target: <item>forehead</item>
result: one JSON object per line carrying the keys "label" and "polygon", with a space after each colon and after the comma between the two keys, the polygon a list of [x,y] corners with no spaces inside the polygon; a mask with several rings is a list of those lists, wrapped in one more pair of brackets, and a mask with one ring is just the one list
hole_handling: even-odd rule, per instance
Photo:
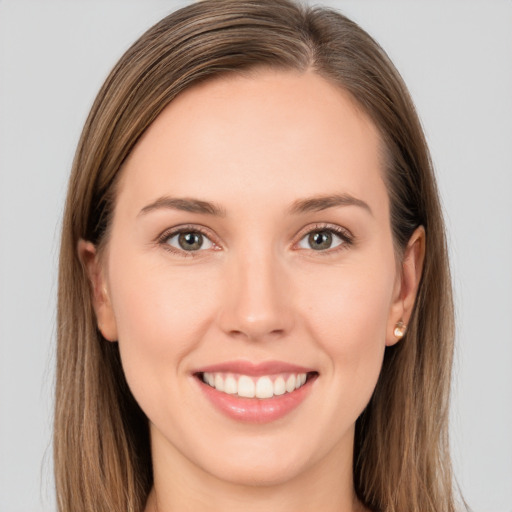
{"label": "forehead", "polygon": [[283,201],[292,200],[298,195],[325,194],[327,189],[339,188],[343,192],[371,199],[378,188],[382,194],[380,137],[376,128],[347,92],[314,73],[270,70],[261,70],[246,76],[222,77],[190,88],[168,105],[141,138],[124,165],[119,191],[133,204],[164,193],[208,198],[213,193],[218,200],[229,200],[234,190],[248,201],[265,198],[270,189],[278,190]]}

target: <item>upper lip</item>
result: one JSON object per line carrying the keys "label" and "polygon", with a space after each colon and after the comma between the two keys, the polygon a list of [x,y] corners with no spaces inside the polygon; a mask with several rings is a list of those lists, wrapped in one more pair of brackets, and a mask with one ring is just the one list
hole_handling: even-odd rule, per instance
{"label": "upper lip", "polygon": [[233,361],[229,361],[202,367],[192,373],[217,373],[232,373],[253,376],[269,375],[283,373],[308,373],[316,370],[298,365],[280,361],[267,361],[258,363],[242,360],[237,360]]}

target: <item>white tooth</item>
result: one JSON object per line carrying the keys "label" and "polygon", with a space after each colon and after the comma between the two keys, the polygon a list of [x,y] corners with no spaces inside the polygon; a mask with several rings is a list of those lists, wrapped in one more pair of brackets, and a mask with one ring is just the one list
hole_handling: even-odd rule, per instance
{"label": "white tooth", "polygon": [[221,374],[217,373],[216,375],[215,373],[214,386],[215,388],[220,391],[224,391],[224,382],[223,378]]}
{"label": "white tooth", "polygon": [[265,376],[266,377],[261,377],[257,380],[255,394],[257,398],[271,398],[273,395],[273,386],[272,382],[270,378]]}
{"label": "white tooth", "polygon": [[300,374],[300,383],[301,387],[305,383],[307,378],[307,374],[303,373],[304,374]]}
{"label": "white tooth", "polygon": [[213,387],[214,387],[215,383],[215,379],[213,374],[208,372],[204,374],[204,378],[209,385]]}
{"label": "white tooth", "polygon": [[296,383],[295,388],[298,389],[301,385],[301,376],[299,373],[296,377]]}
{"label": "white tooth", "polygon": [[255,394],[255,386],[253,381],[250,377],[246,376],[241,376],[238,380],[238,395],[242,397],[254,398]]}
{"label": "white tooth", "polygon": [[289,376],[286,382],[286,391],[291,392],[295,389],[296,382],[296,378],[293,374]]}
{"label": "white tooth", "polygon": [[274,382],[274,392],[273,390],[274,395],[281,395],[285,393],[286,391],[286,387],[284,379],[280,375]]}
{"label": "white tooth", "polygon": [[232,376],[230,375],[226,377],[224,385],[224,392],[228,393],[229,394],[237,394],[237,384],[236,379]]}

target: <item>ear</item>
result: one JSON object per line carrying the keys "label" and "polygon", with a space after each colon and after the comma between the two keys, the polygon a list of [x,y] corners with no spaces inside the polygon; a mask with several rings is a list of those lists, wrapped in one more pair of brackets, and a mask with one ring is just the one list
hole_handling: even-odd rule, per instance
{"label": "ear", "polygon": [[86,270],[89,279],[91,283],[92,298],[93,306],[95,311],[98,327],[104,338],[110,341],[117,341],[117,328],[114,314],[103,269],[97,251],[96,246],[90,242],[81,239],[78,243],[77,249],[79,257]]}
{"label": "ear", "polygon": [[386,345],[391,346],[398,342],[405,333],[413,308],[422,274],[425,252],[426,236],[423,226],[419,226],[412,235],[404,252],[400,270],[397,275],[386,335]]}

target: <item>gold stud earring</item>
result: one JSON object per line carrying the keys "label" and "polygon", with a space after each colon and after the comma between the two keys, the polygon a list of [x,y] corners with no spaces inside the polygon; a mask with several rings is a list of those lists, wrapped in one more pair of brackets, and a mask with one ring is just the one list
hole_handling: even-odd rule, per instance
{"label": "gold stud earring", "polygon": [[396,323],[394,331],[394,336],[399,339],[403,337],[405,333],[407,327],[405,323],[401,320],[400,321]]}

